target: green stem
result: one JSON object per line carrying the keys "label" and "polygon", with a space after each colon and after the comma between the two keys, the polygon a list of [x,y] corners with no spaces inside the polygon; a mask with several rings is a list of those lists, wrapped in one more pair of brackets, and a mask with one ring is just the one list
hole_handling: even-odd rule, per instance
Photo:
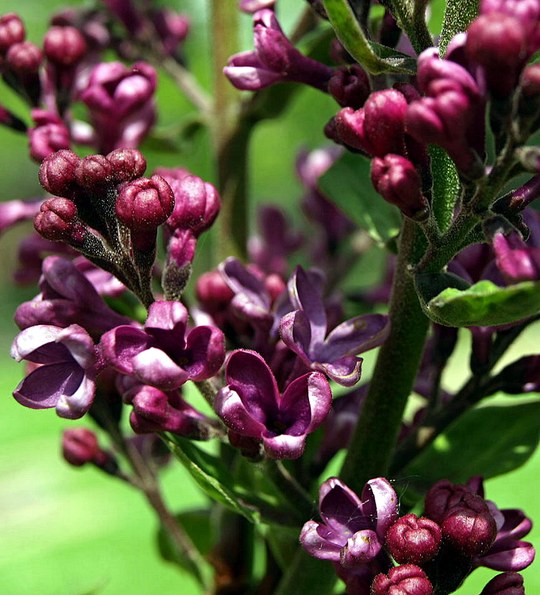
{"label": "green stem", "polygon": [[409,38],[414,49],[418,54],[427,48],[433,46],[433,41],[425,20],[426,0],[415,0],[415,3],[410,0],[391,0],[392,12]]}
{"label": "green stem", "polygon": [[223,69],[231,55],[239,51],[238,32],[238,19],[239,13],[236,0],[211,0],[211,37],[213,41],[213,53],[214,103],[212,113],[211,124],[219,190],[222,198],[222,208],[216,224],[218,231],[217,261],[221,261],[229,255],[245,256],[248,229],[247,164],[248,146],[251,128],[242,116],[242,94],[233,87],[223,74]]}
{"label": "green stem", "polygon": [[418,251],[423,247],[417,225],[409,220],[405,220],[402,229],[398,261],[394,279],[389,313],[391,325],[390,335],[381,348],[362,413],[340,474],[341,478],[354,490],[360,493],[364,485],[369,479],[386,474],[395,446],[405,406],[412,389],[420,360],[428,328],[428,321],[421,309],[409,269],[410,264],[418,258]]}

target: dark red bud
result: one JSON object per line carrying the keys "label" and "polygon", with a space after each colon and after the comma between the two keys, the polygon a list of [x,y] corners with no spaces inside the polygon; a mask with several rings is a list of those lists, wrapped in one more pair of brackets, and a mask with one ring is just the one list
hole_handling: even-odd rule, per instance
{"label": "dark red bud", "polygon": [[105,156],[97,154],[88,156],[82,159],[75,170],[75,177],[79,185],[90,190],[110,184],[113,178],[113,167]]}
{"label": "dark red bud", "polygon": [[40,212],[36,216],[34,222],[34,226],[37,232],[43,237],[52,241],[59,241],[66,240],[72,236],[77,222],[77,209],[74,203],[70,200],[66,198],[55,197],[44,201],[40,208]]}
{"label": "dark red bud", "polygon": [[150,178],[139,178],[122,186],[118,195],[116,203],[116,212],[118,219],[133,231],[148,231],[156,228],[167,220],[174,207],[174,196],[169,184],[160,176],[155,175]]}
{"label": "dark red bud", "polygon": [[436,522],[440,525],[450,510],[462,503],[464,496],[471,493],[465,486],[451,483],[449,480],[441,480],[432,486],[426,495],[425,499],[424,516],[428,517]]}
{"label": "dark red bud", "polygon": [[505,572],[496,576],[487,583],[480,595],[525,595],[525,591],[523,578],[518,572]]}
{"label": "dark red bud", "polygon": [[495,520],[491,514],[484,499],[474,494],[468,493],[461,504],[449,512],[441,525],[444,538],[463,555],[471,557],[482,555],[492,546],[497,534],[497,528]]}
{"label": "dark red bud", "polygon": [[439,550],[442,538],[442,531],[438,524],[431,520],[424,517],[418,517],[412,513],[399,518],[389,529],[386,535],[386,545],[390,554],[399,563],[421,564],[430,560],[436,555]]}
{"label": "dark red bud", "polygon": [[117,183],[128,182],[142,176],[146,169],[146,161],[141,152],[136,149],[119,148],[112,151],[106,157],[112,167],[112,172],[114,179]]}
{"label": "dark red bud", "polygon": [[72,66],[79,62],[88,50],[83,36],[76,28],[68,26],[64,27],[54,26],[49,29],[45,36],[43,48],[46,56],[49,61],[59,66],[68,67]]}
{"label": "dark red bud", "polygon": [[27,41],[15,44],[10,47],[6,55],[6,60],[9,66],[15,73],[20,75],[31,74],[37,72],[42,61],[43,56],[39,47],[32,43]]}
{"label": "dark red bud", "polygon": [[11,13],[0,16],[0,53],[4,53],[14,44],[22,42],[25,38],[25,30],[23,22],[17,14],[13,13]]}
{"label": "dark red bud", "polygon": [[235,295],[226,283],[221,274],[217,271],[208,271],[199,276],[196,285],[196,296],[199,302],[211,313],[216,307],[220,307],[229,303]]}
{"label": "dark red bud", "polygon": [[419,567],[412,564],[405,564],[391,569],[387,575],[381,574],[376,575],[371,586],[371,595],[433,595],[433,587],[424,571]]}
{"label": "dark red bud", "polygon": [[88,429],[83,427],[65,430],[62,439],[62,453],[65,460],[72,465],[77,466],[81,466],[85,464],[93,462],[97,458],[99,460],[101,451],[95,433]]}
{"label": "dark red bud", "polygon": [[286,285],[280,275],[276,274],[271,274],[266,276],[264,280],[264,285],[269,295],[272,302],[274,302],[277,297],[282,294],[286,287]]}
{"label": "dark red bud", "polygon": [[328,91],[342,107],[349,107],[357,109],[363,106],[371,90],[369,78],[366,72],[358,65],[354,64],[349,66],[340,68],[335,71],[328,83]]}
{"label": "dark red bud", "polygon": [[76,186],[75,171],[81,160],[76,154],[69,150],[60,150],[46,157],[41,164],[39,172],[39,180],[43,188],[52,194],[69,198]]}

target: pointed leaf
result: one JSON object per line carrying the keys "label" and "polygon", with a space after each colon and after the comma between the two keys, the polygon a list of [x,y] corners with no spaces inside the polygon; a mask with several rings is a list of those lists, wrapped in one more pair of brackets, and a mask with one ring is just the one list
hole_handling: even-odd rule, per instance
{"label": "pointed leaf", "polygon": [[319,180],[319,186],[325,195],[355,223],[370,234],[373,239],[380,244],[386,244],[396,237],[400,229],[401,217],[398,209],[385,201],[374,189],[370,180],[370,163],[368,159],[357,154],[345,153],[340,159],[335,162]]}
{"label": "pointed leaf", "polygon": [[485,280],[479,282],[464,290],[449,287],[423,305],[425,313],[434,321],[447,326],[461,327],[466,326],[493,326],[513,323],[537,314],[540,310],[540,281],[536,282],[528,281],[505,287],[500,287],[489,281]]}
{"label": "pointed leaf", "polygon": [[415,74],[415,60],[403,54],[396,52],[390,48],[369,42],[361,28],[348,1],[346,0],[323,0],[324,7],[337,36],[350,55],[354,57],[360,65],[373,74],[378,74],[386,72],[396,72],[410,74]]}

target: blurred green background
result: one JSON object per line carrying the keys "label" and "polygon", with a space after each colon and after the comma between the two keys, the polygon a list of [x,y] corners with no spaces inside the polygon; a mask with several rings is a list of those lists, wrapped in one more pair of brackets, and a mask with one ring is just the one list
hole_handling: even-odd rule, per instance
{"label": "blurred green background", "polygon": [[[67,466],[59,456],[59,441],[62,430],[74,423],[59,419],[52,411],[32,411],[19,406],[10,395],[23,370],[9,358],[9,345],[17,329],[11,321],[16,304],[35,295],[33,289],[14,289],[9,281],[14,265],[17,240],[23,232],[19,229],[0,237],[0,280],[3,298],[0,304],[0,436],[0,592],[7,595],[79,595],[97,593],[105,595],[194,594],[199,592],[189,577],[161,560],[155,547],[156,520],[141,496],[122,483],[109,479],[92,469],[76,470]],[[299,198],[301,190],[294,176],[294,158],[299,148],[311,148],[325,142],[321,127],[335,111],[334,103],[321,94],[308,90],[299,93],[284,119],[263,124],[257,129],[252,146],[252,192],[257,201],[269,200],[291,205]],[[40,195],[36,165],[29,162],[25,137],[0,129],[0,201]],[[513,473],[487,482],[487,495],[501,507],[522,507],[534,518],[540,518],[539,480],[540,454],[536,453],[528,463]],[[200,0],[179,0],[166,4],[191,14],[192,32],[186,48],[193,70],[208,89],[210,82],[206,68],[207,48],[205,3]],[[25,0],[17,5],[9,0],[0,0],[0,14],[17,10],[26,22],[30,40],[40,44],[50,15],[58,7],[79,6],[84,2],[62,2],[58,0]],[[179,153],[159,154],[145,151],[151,169],[157,165],[188,167],[201,176],[211,178],[212,168],[207,159],[207,139],[199,134],[194,140],[181,146]],[[177,464],[164,472],[165,495],[173,510],[201,504],[205,501]],[[160,118],[158,129],[164,130],[190,116],[190,107],[173,86],[161,75],[159,96]],[[447,379],[455,384],[467,369],[467,338],[464,334],[461,348],[452,363]],[[538,353],[538,328],[532,328],[516,348],[520,353]],[[471,594],[479,593],[490,572],[478,570],[460,592]],[[534,566],[525,573],[528,593],[540,593],[540,576]],[[1,85],[0,103],[10,105],[28,121],[26,110]],[[286,27],[295,20],[303,1],[281,0],[291,11],[285,20]],[[251,48],[250,17],[243,18],[245,48]],[[538,529],[527,538],[538,544]]]}

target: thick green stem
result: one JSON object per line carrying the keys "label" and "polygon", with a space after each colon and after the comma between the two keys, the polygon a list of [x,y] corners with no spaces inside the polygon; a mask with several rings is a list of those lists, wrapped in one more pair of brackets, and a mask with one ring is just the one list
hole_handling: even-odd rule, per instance
{"label": "thick green stem", "polygon": [[220,261],[230,255],[244,256],[246,252],[246,244],[248,228],[247,175],[247,158],[250,126],[242,117],[242,94],[233,87],[223,74],[223,69],[231,55],[239,51],[238,34],[238,19],[239,13],[236,0],[211,0],[211,36],[213,44],[214,103],[211,124],[219,190],[222,198],[222,209],[216,224],[218,231],[218,245],[216,251],[216,260]]}
{"label": "thick green stem", "polygon": [[405,406],[411,391],[420,360],[428,328],[428,321],[421,309],[411,276],[408,270],[410,264],[418,258],[417,252],[422,245],[418,228],[412,221],[406,220],[403,225],[400,246],[400,253],[394,278],[389,316],[391,323],[390,335],[381,348],[362,413],[341,472],[341,478],[354,490],[360,493],[366,481],[372,478],[386,474],[395,446]]}

